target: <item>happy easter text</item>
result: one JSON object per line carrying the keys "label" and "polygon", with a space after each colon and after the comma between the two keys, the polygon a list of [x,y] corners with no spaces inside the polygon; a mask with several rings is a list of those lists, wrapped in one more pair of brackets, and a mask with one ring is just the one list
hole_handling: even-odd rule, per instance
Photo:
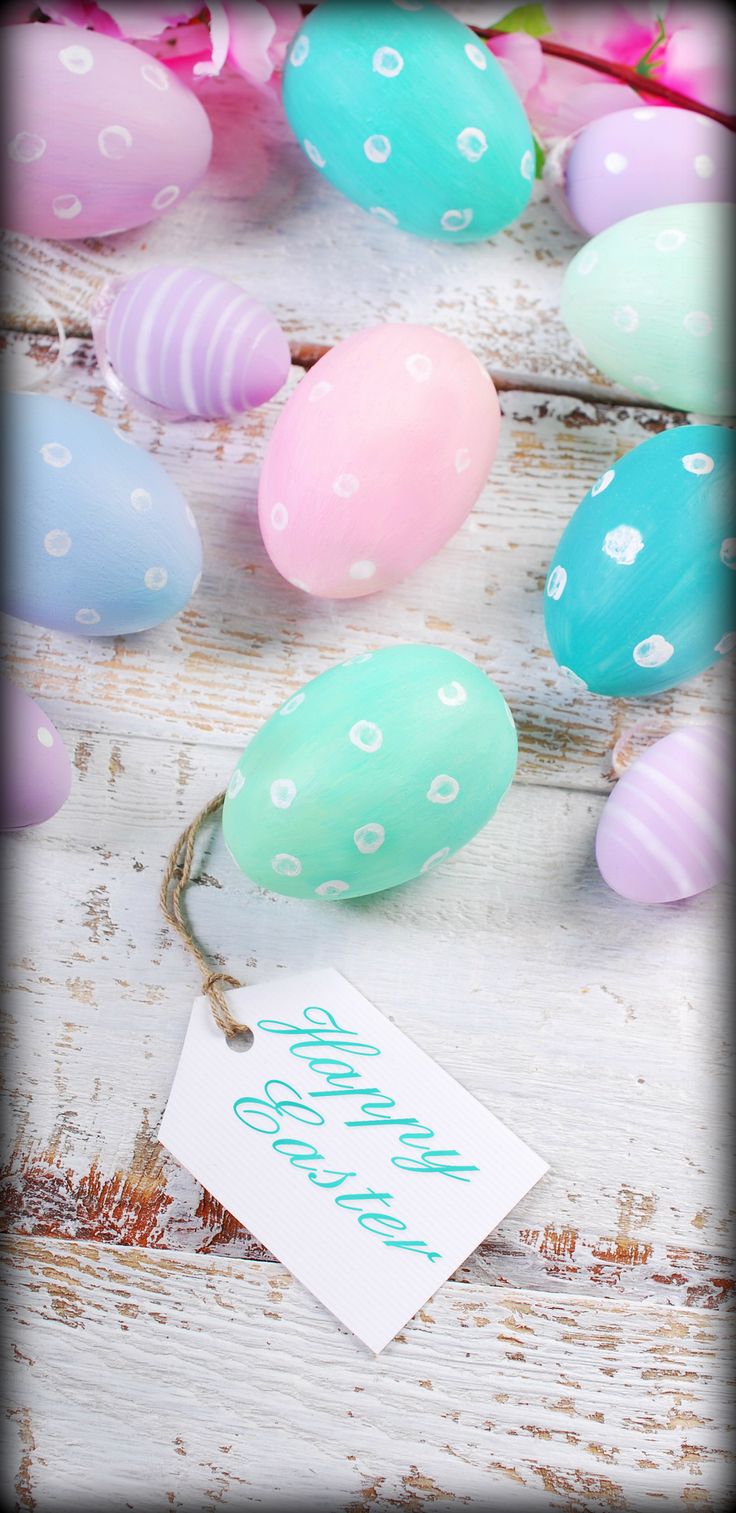
{"label": "happy easter text", "polygon": [[315,1187],[334,1192],[333,1202],[342,1209],[355,1213],[361,1227],[379,1238],[389,1248],[423,1256],[432,1263],[442,1257],[426,1240],[407,1237],[407,1224],[391,1211],[395,1194],[364,1185],[355,1171],[325,1169],[325,1157],[313,1143],[289,1135],[293,1123],[316,1128],[325,1125],[325,1116],[311,1100],[354,1100],[347,1104],[329,1104],[338,1112],[346,1129],[401,1129],[396,1138],[401,1149],[389,1158],[394,1168],[417,1175],[434,1175],[453,1181],[467,1182],[478,1167],[464,1162],[458,1150],[435,1148],[435,1132],[413,1116],[405,1116],[396,1109],[395,1100],[375,1086],[366,1086],[361,1072],[351,1064],[354,1058],[379,1057],[381,1048],[356,1039],[357,1032],[340,1026],[327,1008],[311,1005],[303,1010],[304,1024],[296,1025],[269,1019],[258,1021],[258,1028],[268,1033],[290,1037],[289,1052],[327,1085],[308,1090],[308,1099],[291,1084],[274,1078],[265,1083],[262,1096],[242,1095],[232,1105],[236,1117],[252,1131],[272,1137],[272,1150],[286,1157],[294,1168],[304,1172]]}

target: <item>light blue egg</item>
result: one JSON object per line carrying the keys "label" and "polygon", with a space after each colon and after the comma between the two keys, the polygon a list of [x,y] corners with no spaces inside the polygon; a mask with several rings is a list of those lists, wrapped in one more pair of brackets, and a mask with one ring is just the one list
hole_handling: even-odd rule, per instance
{"label": "light blue egg", "polygon": [[718,662],[736,647],[736,521],[733,510],[736,475],[736,434],[720,425],[676,427],[653,437],[607,468],[592,486],[563,532],[545,584],[545,625],[552,654],[571,680],[598,694],[617,696],[647,695],[673,687]]}
{"label": "light blue egg", "polygon": [[161,465],[104,420],[76,406],[47,395],[24,393],[7,396],[6,418],[9,458],[9,496],[13,504],[9,536],[9,569],[4,576],[2,609],[16,617],[53,629],[100,636],[129,633],[156,626],[182,609],[198,586],[202,563],[201,542],[194,514]]}
{"label": "light blue egg", "polygon": [[413,0],[372,0],[372,4],[356,5],[350,0],[325,0],[312,12],[292,41],[284,74],[284,101],[288,119],[305,153],[332,184],[379,219],[417,234],[446,241],[472,241],[491,236],[518,217],[530,199],[535,169],[534,143],[524,110],[504,71],[479,37],[442,9]]}

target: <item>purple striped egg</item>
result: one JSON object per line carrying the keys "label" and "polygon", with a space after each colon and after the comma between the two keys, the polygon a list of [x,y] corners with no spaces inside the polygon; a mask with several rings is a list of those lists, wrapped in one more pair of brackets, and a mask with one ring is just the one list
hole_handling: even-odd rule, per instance
{"label": "purple striped egg", "polygon": [[728,732],[716,725],[695,725],[673,732],[651,746],[622,775],[606,804],[596,832],[596,857],[601,874],[610,887],[624,897],[640,903],[664,903],[691,897],[722,881],[728,874],[731,857],[731,764]]}
{"label": "purple striped egg", "polygon": [[261,405],[275,395],[288,377],[290,354],[287,339],[271,313],[232,282],[197,267],[168,264],[151,267],[126,281],[115,280],[104,290],[93,311],[93,327],[98,358],[110,387],[135,408],[171,419],[230,417]]}

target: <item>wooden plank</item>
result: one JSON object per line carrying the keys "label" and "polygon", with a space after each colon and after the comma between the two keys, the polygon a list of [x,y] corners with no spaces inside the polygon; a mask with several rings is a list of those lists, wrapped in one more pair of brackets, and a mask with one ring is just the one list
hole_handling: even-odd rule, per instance
{"label": "wooden plank", "polygon": [[[354,601],[318,601],[289,586],[273,569],[262,545],[256,514],[258,476],[265,445],[282,403],[280,398],[232,426],[203,423],[162,426],[124,408],[103,387],[88,344],[81,343],[76,363],[57,392],[104,415],[157,455],[182,486],[199,520],[206,551],[202,590],[177,619],[142,635],[114,639],[61,636],[13,621],[8,653],[10,670],[24,686],[42,697],[53,720],[122,736],[146,733],[191,743],[241,746],[267,715],[301,683],[344,657],[394,642],[419,641],[447,646],[477,662],[503,688],[520,728],[520,780],[608,791],[608,753],[622,731],[644,720],[654,736],[678,724],[724,712],[729,700],[728,665],[724,662],[680,688],[648,701],[607,700],[571,687],[550,656],[543,628],[542,585],[561,530],[592,481],[618,456],[674,420],[663,412],[583,402],[569,397],[511,392],[501,395],[504,418],[500,448],[490,479],[471,517],[442,552],[393,590]],[[291,388],[301,374],[292,370]]]}
{"label": "wooden plank", "polygon": [[416,1509],[431,1505],[599,1513],[656,1505],[725,1509],[733,1486],[733,1456],[726,1446],[729,1409],[724,1334],[717,1318],[688,1310],[613,1303],[446,1284],[377,1360],[371,1357],[282,1269],[207,1257],[164,1256],[147,1251],[30,1240],[8,1247],[10,1298],[6,1321],[14,1404],[7,1472],[20,1509],[92,1507],[99,1513],[125,1508],[324,1507],[350,1513],[362,1507]]}

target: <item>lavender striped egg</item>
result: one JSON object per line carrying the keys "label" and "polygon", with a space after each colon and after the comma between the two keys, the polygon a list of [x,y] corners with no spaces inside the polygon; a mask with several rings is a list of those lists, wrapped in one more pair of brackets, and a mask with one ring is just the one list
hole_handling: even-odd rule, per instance
{"label": "lavender striped egg", "polygon": [[151,267],[126,281],[115,280],[104,290],[93,311],[93,328],[98,359],[111,388],[135,408],[171,419],[229,417],[265,403],[281,388],[289,372],[290,356],[287,339],[271,313],[233,283],[197,267],[168,264]]}
{"label": "lavender striped egg", "polygon": [[731,765],[728,733],[718,725],[690,726],[669,734],[644,752],[621,777],[606,804],[598,826],[595,857],[605,882],[623,897],[642,903],[662,903],[688,898],[715,885],[727,876],[731,857]]}

